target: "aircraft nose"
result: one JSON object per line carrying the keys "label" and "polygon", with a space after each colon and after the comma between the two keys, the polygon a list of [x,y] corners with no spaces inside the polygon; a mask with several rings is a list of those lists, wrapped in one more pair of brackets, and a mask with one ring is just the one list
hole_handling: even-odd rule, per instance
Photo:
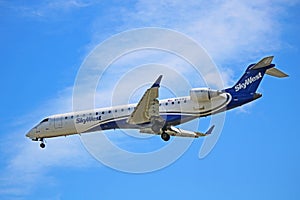
{"label": "aircraft nose", "polygon": [[26,137],[31,138],[33,138],[33,134],[34,136],[32,128],[26,135]]}

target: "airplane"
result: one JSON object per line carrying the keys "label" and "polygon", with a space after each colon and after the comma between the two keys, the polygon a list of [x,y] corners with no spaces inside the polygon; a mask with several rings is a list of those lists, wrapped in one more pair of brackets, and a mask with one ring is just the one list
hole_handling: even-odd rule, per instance
{"label": "airplane", "polygon": [[137,129],[141,133],[160,135],[164,141],[168,141],[171,136],[175,136],[196,138],[208,136],[212,133],[215,126],[211,126],[205,133],[194,131],[188,131],[175,127],[194,119],[211,115],[229,110],[253,101],[263,96],[256,91],[265,74],[281,78],[289,76],[278,69],[272,64],[273,56],[268,56],[256,63],[248,66],[245,72],[234,86],[221,90],[216,90],[208,88],[192,88],[188,96],[158,100],[160,83],[162,79],[162,75],[160,75],[150,88],[148,88],[138,103],[90,110],[53,115],[45,118],[30,130],[26,135],[29,139],[40,142],[40,147],[45,149],[45,138],[64,136],[116,129]]}

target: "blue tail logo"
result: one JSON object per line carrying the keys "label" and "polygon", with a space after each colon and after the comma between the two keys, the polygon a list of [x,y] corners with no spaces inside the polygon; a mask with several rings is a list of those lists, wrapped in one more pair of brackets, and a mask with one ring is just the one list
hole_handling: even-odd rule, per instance
{"label": "blue tail logo", "polygon": [[244,95],[250,94],[251,95],[255,94],[256,91],[265,73],[275,76],[280,77],[280,75],[283,75],[283,73],[277,69],[274,68],[275,64],[272,64],[273,56],[269,56],[262,59],[258,62],[256,64],[252,64],[248,66],[245,72],[238,82],[231,88],[226,89],[225,91],[229,92],[233,96],[241,94]]}
{"label": "blue tail logo", "polygon": [[272,64],[273,56],[269,56],[262,59],[258,62],[256,64],[252,64],[248,66],[245,72],[238,82],[232,87],[224,90],[229,93],[233,96],[242,95],[254,95],[261,81],[265,74],[281,78],[285,77],[289,76],[288,75],[276,68],[274,64]]}
{"label": "blue tail logo", "polygon": [[252,64],[248,66],[245,72],[236,84],[232,87],[225,89],[224,91],[230,94],[232,98],[232,100],[227,106],[228,110],[260,98],[262,95],[259,93],[255,93],[258,88],[265,74],[276,77],[283,78],[289,76],[275,67],[275,64],[272,64],[273,56],[269,56],[262,59],[258,62],[256,64]]}
{"label": "blue tail logo", "polygon": [[257,81],[263,77],[262,73],[260,71],[257,75],[253,76],[251,76],[249,77],[244,80],[242,81],[244,82],[239,82],[234,86],[235,92],[237,92],[242,89],[244,89],[245,90],[248,86],[249,85]]}

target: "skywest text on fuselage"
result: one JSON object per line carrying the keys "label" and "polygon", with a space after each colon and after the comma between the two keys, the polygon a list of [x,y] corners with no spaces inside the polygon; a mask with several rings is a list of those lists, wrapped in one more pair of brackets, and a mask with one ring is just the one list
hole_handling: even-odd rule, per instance
{"label": "skywest text on fuselage", "polygon": [[93,117],[94,116],[90,116],[85,118],[80,117],[76,119],[76,123],[78,124],[81,123],[86,124],[88,122],[96,121],[101,120],[101,116]]}

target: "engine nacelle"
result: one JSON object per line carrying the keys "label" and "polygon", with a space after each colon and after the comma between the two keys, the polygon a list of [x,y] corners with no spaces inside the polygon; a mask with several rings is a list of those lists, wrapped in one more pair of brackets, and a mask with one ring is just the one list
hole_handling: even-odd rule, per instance
{"label": "engine nacelle", "polygon": [[195,102],[204,101],[209,101],[213,98],[219,96],[217,95],[221,94],[221,92],[217,90],[213,90],[208,88],[194,88],[190,90],[190,94],[191,100]]}

